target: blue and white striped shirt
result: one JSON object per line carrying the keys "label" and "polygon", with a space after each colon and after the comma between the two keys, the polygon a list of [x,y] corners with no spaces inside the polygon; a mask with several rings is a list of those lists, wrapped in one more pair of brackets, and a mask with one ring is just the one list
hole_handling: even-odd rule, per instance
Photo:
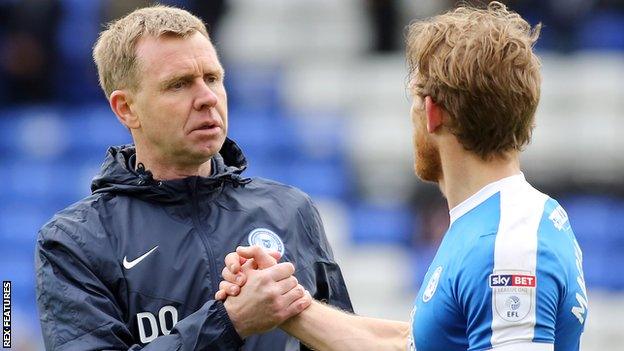
{"label": "blue and white striped shirt", "polygon": [[412,315],[412,349],[423,351],[483,350],[520,343],[539,343],[554,344],[554,350],[578,350],[581,336],[587,315],[587,297],[582,268],[582,254],[569,223],[566,212],[557,202],[532,187],[521,173],[490,184],[451,210],[451,224],[425,277],[424,282],[417,297]]}

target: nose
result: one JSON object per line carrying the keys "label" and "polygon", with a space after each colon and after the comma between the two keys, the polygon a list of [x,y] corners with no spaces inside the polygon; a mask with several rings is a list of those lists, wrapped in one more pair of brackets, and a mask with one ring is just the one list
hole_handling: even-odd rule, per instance
{"label": "nose", "polygon": [[218,97],[214,91],[212,90],[210,86],[203,81],[201,81],[196,97],[193,104],[195,109],[199,111],[205,108],[210,108],[216,106],[218,101]]}

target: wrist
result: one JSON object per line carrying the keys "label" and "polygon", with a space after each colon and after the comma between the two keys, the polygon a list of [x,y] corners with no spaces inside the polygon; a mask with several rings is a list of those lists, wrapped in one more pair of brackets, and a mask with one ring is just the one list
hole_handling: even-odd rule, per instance
{"label": "wrist", "polygon": [[224,308],[236,332],[241,339],[245,339],[250,335],[244,326],[244,321],[240,320],[239,316],[239,312],[237,306],[231,302],[231,299],[226,299],[223,303]]}

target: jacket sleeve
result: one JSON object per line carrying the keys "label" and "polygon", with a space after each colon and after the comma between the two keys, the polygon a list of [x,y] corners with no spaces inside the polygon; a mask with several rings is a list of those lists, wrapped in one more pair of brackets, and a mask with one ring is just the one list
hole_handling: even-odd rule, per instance
{"label": "jacket sleeve", "polygon": [[238,350],[243,343],[234,328],[222,304],[213,300],[206,302],[200,309],[179,321],[168,335],[158,337],[144,347],[136,343],[137,337],[131,333],[126,323],[127,315],[111,288],[116,283],[110,279],[111,266],[118,263],[102,258],[101,246],[94,250],[86,249],[89,240],[74,235],[54,224],[49,224],[40,231],[35,251],[36,279],[36,294],[45,346],[47,350],[192,350],[200,349],[221,350]]}
{"label": "jacket sleeve", "polygon": [[341,270],[338,264],[335,262],[331,246],[327,239],[322,221],[319,212],[309,198],[307,215],[303,216],[308,235],[314,245],[316,245],[316,254],[312,261],[312,265],[307,269],[313,269],[314,273],[316,290],[313,296],[315,299],[337,307],[344,311],[353,312],[353,308]]}
{"label": "jacket sleeve", "polygon": [[[310,274],[298,276],[300,283],[308,288],[313,287],[310,291],[315,299],[333,306],[347,312],[353,312],[353,308],[341,270],[338,264],[335,262],[331,246],[327,238],[319,212],[310,199],[307,196],[307,206],[300,214],[309,241],[306,246],[314,248],[310,257],[307,261],[311,263],[304,270],[311,270]],[[309,351],[312,350],[302,343],[300,343],[300,351]],[[305,278],[312,279],[312,281],[304,282]],[[305,250],[306,253],[311,251]]]}

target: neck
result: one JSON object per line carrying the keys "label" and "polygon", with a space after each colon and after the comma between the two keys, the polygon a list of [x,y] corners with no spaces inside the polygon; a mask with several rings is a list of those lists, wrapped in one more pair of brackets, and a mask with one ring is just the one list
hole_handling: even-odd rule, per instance
{"label": "neck", "polygon": [[439,182],[440,189],[446,198],[448,203],[449,210],[453,208],[476,193],[488,184],[510,176],[516,175],[521,173],[519,162],[518,154],[516,153],[509,155],[505,158],[497,158],[492,160],[484,161],[476,155],[462,149],[455,152],[447,153],[445,157],[441,157],[443,177]]}
{"label": "neck", "polygon": [[201,163],[190,163],[175,162],[168,158],[163,156],[158,156],[136,145],[136,164],[142,163],[146,169],[150,171],[155,179],[160,180],[167,180],[178,179],[193,176],[209,177],[211,173],[211,160],[209,159]]}

